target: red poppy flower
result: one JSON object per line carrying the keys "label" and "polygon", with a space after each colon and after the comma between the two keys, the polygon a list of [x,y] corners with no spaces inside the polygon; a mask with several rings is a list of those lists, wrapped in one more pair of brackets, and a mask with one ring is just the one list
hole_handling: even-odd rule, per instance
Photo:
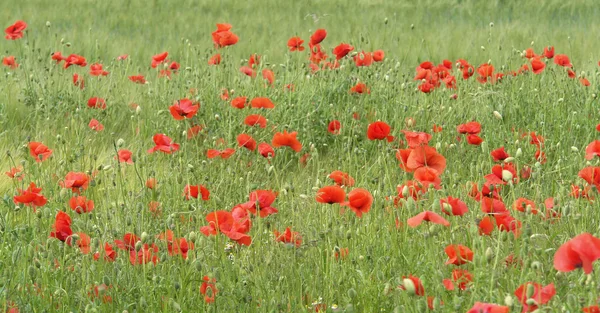
{"label": "red poppy flower", "polygon": [[127,59],[129,55],[127,54],[122,54],[124,55],[120,55],[115,59],[118,61],[123,61]]}
{"label": "red poppy flower", "polygon": [[87,103],[87,106],[91,108],[95,108],[104,110],[107,107],[106,102],[103,98],[95,97],[93,97],[89,99]]}
{"label": "red poppy flower", "polygon": [[71,237],[73,234],[71,227],[71,219],[69,215],[62,211],[59,211],[55,217],[55,221],[52,227],[53,231],[49,234],[51,238],[55,238],[63,242],[66,242],[69,246],[71,243]]}
{"label": "red poppy flower", "polygon": [[467,247],[462,245],[449,245],[445,247],[445,252],[449,258],[445,265],[451,264],[459,266],[460,265],[468,263],[473,261],[474,252]]}
{"label": "red poppy flower", "polygon": [[77,65],[81,67],[85,67],[87,64],[85,57],[79,55],[73,54],[71,54],[64,59],[65,62],[64,67],[65,69],[68,68],[72,65]]}
{"label": "red poppy flower", "polygon": [[432,135],[429,134],[424,132],[414,132],[406,130],[401,130],[404,134],[409,148],[413,149],[422,145],[428,145],[428,142],[432,139]]}
{"label": "red poppy flower", "polygon": [[351,87],[350,92],[352,94],[356,94],[354,93],[361,94],[365,93],[370,94],[370,90],[366,85],[366,84],[360,82],[355,85],[356,86]]}
{"label": "red poppy flower", "polygon": [[341,127],[341,123],[337,120],[334,120],[330,122],[328,126],[328,132],[332,134],[336,135],[340,134]]}
{"label": "red poppy flower", "polygon": [[209,200],[210,193],[208,189],[205,186],[201,185],[189,185],[189,184],[185,186],[183,194],[184,195],[186,200],[190,200],[190,198],[195,198],[196,200],[200,196],[202,200],[206,201]]}
{"label": "red poppy flower", "polygon": [[600,156],[600,140],[593,140],[586,148],[586,153],[585,157],[587,160],[591,160],[596,156]]}
{"label": "red poppy flower", "polygon": [[69,205],[72,210],[79,214],[91,212],[94,208],[94,204],[93,200],[88,199],[84,196],[74,196],[76,197],[72,197],[69,201]]}
{"label": "red poppy flower", "polygon": [[509,307],[495,304],[483,303],[479,302],[475,302],[474,306],[466,312],[469,313],[509,313],[510,309]]}
{"label": "red poppy flower", "polygon": [[56,64],[58,64],[66,59],[67,58],[63,57],[61,52],[55,52],[51,54],[51,59],[56,61]]}
{"label": "red poppy flower", "polygon": [[268,98],[264,97],[259,97],[251,100],[251,107],[254,108],[260,108],[271,109],[275,107],[275,106],[272,101]]}
{"label": "red poppy flower", "polygon": [[303,46],[304,40],[303,40],[299,37],[292,37],[288,40],[287,45],[288,47],[290,52],[297,51],[304,51],[305,48]]}
{"label": "red poppy flower", "polygon": [[221,63],[222,59],[221,54],[218,53],[210,57],[210,59],[208,61],[208,65],[219,65]]}
{"label": "red poppy flower", "polygon": [[370,66],[373,62],[373,57],[371,53],[362,51],[361,52],[354,56],[354,61],[356,66],[359,67],[366,66]]}
{"label": "red poppy flower", "polygon": [[154,178],[148,178],[146,181],[145,186],[150,189],[155,189],[156,187],[156,179]]}
{"label": "red poppy flower", "polygon": [[505,149],[503,145],[502,147],[501,147],[490,152],[490,154],[495,162],[503,161],[511,156],[505,151]]}
{"label": "red poppy flower", "polygon": [[461,200],[450,196],[444,199],[440,199],[440,204],[442,212],[448,215],[461,216],[462,216],[468,212],[468,208],[466,204]]}
{"label": "red poppy flower", "polygon": [[231,106],[238,109],[243,109],[246,105],[247,97],[237,97],[231,100]]}
{"label": "red poppy flower", "polygon": [[153,56],[152,58],[151,67],[154,68],[155,68],[160,64],[167,61],[166,60],[166,59],[168,55],[168,52],[164,52]]}
{"label": "red poppy flower", "polygon": [[169,107],[170,112],[175,120],[182,120],[186,118],[189,119],[193,117],[197,112],[200,106],[198,102],[192,102],[192,100],[186,98],[175,101],[173,105]]}
{"label": "red poppy flower", "polygon": [[336,60],[339,60],[346,56],[349,53],[354,50],[354,47],[349,44],[343,43],[341,43],[333,49],[333,54],[337,55],[336,56]]}
{"label": "red poppy flower", "polygon": [[327,34],[326,30],[324,29],[317,29],[310,38],[310,46],[312,46],[316,45],[320,43],[326,38]]}
{"label": "red poppy flower", "polygon": [[331,173],[330,173],[328,177],[334,181],[337,185],[350,187],[354,186],[355,182],[355,181],[351,176],[344,172],[337,170],[336,170]]}
{"label": "red poppy flower", "polygon": [[237,138],[238,146],[247,148],[248,150],[252,151],[256,150],[257,143],[256,142],[250,135],[242,133],[237,136]]}
{"label": "red poppy flower", "polygon": [[79,247],[80,251],[84,254],[89,254],[91,249],[90,248],[91,240],[90,236],[82,232],[79,232],[75,234],[77,234],[79,238],[77,240],[75,244]]}
{"label": "red poppy flower", "polygon": [[38,207],[43,206],[47,203],[47,199],[40,193],[42,189],[37,187],[35,183],[31,182],[28,188],[24,190],[18,188],[19,195],[13,196],[13,202],[16,204],[21,204],[35,208]]}
{"label": "red poppy flower", "polygon": [[135,75],[131,76],[128,76],[128,79],[133,82],[136,83],[141,84],[145,84],[146,82],[145,77],[142,75]]}
{"label": "red poppy flower", "polygon": [[554,56],[554,63],[560,66],[565,67],[571,68],[572,66],[568,56],[564,54],[558,54]]}
{"label": "red poppy flower", "polygon": [[262,74],[263,78],[268,81],[270,85],[273,85],[275,80],[275,77],[273,71],[269,69],[263,69]]}
{"label": "red poppy flower", "polygon": [[479,232],[480,235],[491,235],[495,227],[495,225],[492,219],[489,215],[486,215],[480,220],[478,224]]}
{"label": "red poppy flower", "polygon": [[73,76],[73,82],[74,86],[81,88],[79,89],[84,89],[85,87],[85,82],[84,78],[76,73],[74,73]]}
{"label": "red poppy flower", "polygon": [[291,230],[288,226],[284,232],[285,233],[281,233],[277,230],[276,229],[273,231],[275,238],[276,241],[294,245],[296,247],[300,247],[302,242],[302,238],[301,235],[297,232]]}
{"label": "red poppy flower", "polygon": [[30,155],[35,158],[36,162],[40,162],[44,161],[49,158],[52,154],[53,151],[46,146],[40,142],[31,142],[28,144],[30,152]]}
{"label": "red poppy flower", "polygon": [[582,312],[587,313],[600,313],[600,307],[597,305],[592,305],[594,306],[590,306],[582,308]]}
{"label": "red poppy flower", "polygon": [[467,290],[468,286],[473,280],[473,275],[469,271],[460,269],[454,269],[452,272],[452,279],[444,279],[443,282],[444,287],[448,290],[455,290],[455,284],[457,284],[458,289],[463,290]]}
{"label": "red poppy flower", "polygon": [[477,70],[479,77],[476,79],[481,83],[486,83],[489,79],[493,78],[494,72],[494,66],[490,64],[485,63],[485,64],[480,65]]}
{"label": "red poppy flower", "polygon": [[421,92],[425,93],[429,93],[434,90],[435,87],[436,86],[428,82],[424,82],[418,86],[418,88]]}
{"label": "red poppy flower", "polygon": [[553,46],[546,46],[544,47],[543,56],[549,59],[552,59],[554,56],[555,50]]}
{"label": "red poppy flower", "polygon": [[[531,312],[536,311],[539,305],[543,305],[549,302],[556,293],[555,287],[553,283],[546,286],[543,286],[540,284],[532,282],[527,282],[519,287],[514,293],[518,300],[522,303],[523,307],[522,312]],[[532,296],[528,297],[527,292],[529,285],[533,286],[534,291]],[[530,304],[529,299],[535,300],[533,304]]]}
{"label": "red poppy flower", "polygon": [[457,126],[457,131],[461,134],[479,134],[481,131],[481,124],[475,121],[473,121]]}
{"label": "red poppy flower", "polygon": [[244,121],[244,125],[245,124],[249,126],[254,126],[258,125],[261,128],[265,128],[267,124],[267,121],[265,117],[261,115],[256,114],[252,114],[252,115],[247,116]]}
{"label": "red poppy flower", "polygon": [[436,189],[441,189],[441,179],[439,175],[438,171],[430,167],[420,167],[415,170],[413,175],[414,179],[418,181],[422,185],[425,190],[431,185]]}
{"label": "red poppy flower", "polygon": [[346,192],[340,187],[336,185],[331,186],[326,186],[322,188],[317,191],[316,202],[329,204],[340,203],[344,202],[346,196]]}
{"label": "red poppy flower", "polygon": [[186,135],[188,140],[193,138],[199,134],[204,128],[202,125],[194,125],[187,130],[187,134]]}
{"label": "red poppy flower", "polygon": [[575,71],[571,70],[572,69],[567,69],[567,73],[569,78],[573,79],[576,78],[576,74]]}
{"label": "red poppy flower", "polygon": [[580,82],[583,86],[588,87],[591,85],[591,84],[587,78],[582,77],[581,79],[580,77]]}
{"label": "red poppy flower", "polygon": [[388,143],[394,140],[394,137],[389,135],[391,130],[391,128],[387,123],[380,121],[378,121],[373,123],[369,124],[367,131],[367,136],[369,140],[380,140],[387,139]]}
{"label": "red poppy flower", "polygon": [[24,170],[21,168],[14,168],[14,167],[10,169],[10,171],[4,173],[6,174],[9,178],[16,179],[20,181],[23,180],[24,173],[22,171]]}
{"label": "red poppy flower", "polygon": [[117,256],[117,252],[114,250],[112,245],[107,242],[106,242],[103,247],[103,251],[102,252],[98,251],[99,252],[94,253],[93,257],[95,261],[99,260],[102,255],[103,255],[103,260],[107,261],[108,262],[113,262],[115,261]]}
{"label": "red poppy flower", "polygon": [[215,297],[218,292],[218,290],[216,287],[216,280],[217,279],[213,278],[212,279],[207,276],[203,276],[203,282],[200,288],[200,292],[203,296],[204,294],[204,299],[206,303],[212,303],[215,301]]}
{"label": "red poppy flower", "polygon": [[255,78],[257,74],[255,70],[248,66],[244,66],[240,67],[240,72],[244,74],[249,77],[254,78]]}
{"label": "red poppy flower", "polygon": [[180,64],[177,62],[173,62],[169,65],[168,69],[169,68],[170,70],[177,71],[180,69]]}
{"label": "red poppy flower", "polygon": [[385,56],[385,54],[383,50],[377,50],[372,53],[373,61],[378,62],[380,62],[384,60]]}
{"label": "red poppy flower", "polygon": [[153,136],[153,140],[155,144],[155,146],[147,151],[149,152],[147,153],[153,153],[157,151],[160,151],[167,154],[170,154],[174,152],[179,150],[180,146],[180,145],[173,142],[172,139],[167,136],[163,134],[156,134]]}
{"label": "red poppy flower", "polygon": [[80,193],[81,189],[86,190],[89,184],[90,178],[86,173],[80,172],[70,172],[66,175],[64,180],[60,182],[60,186],[64,188],[69,188],[75,193]]}
{"label": "red poppy flower", "polygon": [[132,164],[134,163],[132,157],[132,152],[128,150],[124,149],[120,149],[117,154],[119,162],[127,163],[128,164]]}
{"label": "red poppy flower", "polygon": [[249,201],[240,205],[243,208],[247,210],[253,214],[258,215],[262,218],[266,217],[279,211],[276,208],[272,207],[273,202],[274,202],[278,194],[270,190],[257,190],[250,193]]}
{"label": "red poppy flower", "polygon": [[471,145],[480,145],[483,141],[483,139],[477,135],[472,134],[468,134],[470,135],[467,135],[467,143]]}
{"label": "red poppy flower", "polygon": [[156,265],[158,262],[158,256],[159,250],[156,244],[149,245],[147,244],[143,244],[141,249],[137,252],[134,250],[130,250],[129,260],[132,265],[141,265],[146,264],[151,262]]}
{"label": "red poppy flower", "polygon": [[406,152],[402,153],[401,151],[407,151],[405,150],[399,150],[396,156],[398,158],[400,154],[401,159],[398,159],[402,161],[401,167],[408,172],[412,172],[422,167],[428,167],[432,168],[438,172],[438,175],[441,175],[444,171],[446,167],[446,159],[441,154],[437,153],[436,149],[432,147],[426,146],[420,146],[413,149],[409,149],[407,154]]}
{"label": "red poppy flower", "polygon": [[88,125],[89,128],[98,132],[104,130],[104,126],[97,120],[95,119],[91,119]]}
{"label": "red poppy flower", "polygon": [[591,167],[586,167],[579,172],[578,175],[581,178],[585,180],[588,184],[596,186],[597,189],[600,189],[600,167],[593,167],[589,166]]}
{"label": "red poppy flower", "polygon": [[585,274],[590,274],[593,270],[593,261],[600,259],[600,239],[599,239],[588,233],[582,233],[563,244],[556,252],[554,256],[554,268],[559,271],[564,272],[569,272],[582,267]]}
{"label": "red poppy flower", "polygon": [[407,221],[407,225],[413,228],[417,227],[419,225],[424,221],[428,221],[433,223],[438,224],[445,226],[450,226],[450,223],[442,217],[436,213],[434,212],[428,211],[424,211],[411,218],[410,217]]}
{"label": "red poppy flower", "polygon": [[6,56],[8,57],[4,57],[2,62],[3,64],[4,65],[12,69],[16,69],[19,65],[20,64],[17,64],[14,56]]}
{"label": "red poppy flower", "polygon": [[534,73],[535,74],[540,74],[545,68],[545,63],[538,58],[535,58],[531,59],[531,64],[532,70]]}
{"label": "red poppy flower", "polygon": [[538,211],[534,202],[528,199],[524,198],[518,198],[513,204],[513,209],[522,212],[526,212],[530,211],[533,215],[538,213]]}
{"label": "red poppy flower", "polygon": [[357,188],[352,190],[352,191],[348,193],[348,201],[340,204],[343,206],[347,206],[357,215],[360,219],[364,213],[368,213],[370,211],[373,201],[373,197],[369,191],[365,189],[361,188]]}
{"label": "red poppy flower", "polygon": [[90,65],[90,75],[93,76],[106,76],[110,73],[104,70],[103,69],[103,65],[98,63],[95,63]]}
{"label": "red poppy flower", "polygon": [[215,45],[218,48],[234,45],[239,41],[239,37],[229,30],[233,27],[229,24],[217,24],[217,30],[212,33],[212,38]]}
{"label": "red poppy flower", "polygon": [[272,147],[267,143],[263,143],[265,142],[258,144],[258,151],[263,157],[267,158],[271,157],[271,158],[275,156],[275,153]]}
{"label": "red poppy flower", "polygon": [[184,260],[187,259],[188,253],[189,250],[193,250],[194,246],[192,242],[188,243],[188,241],[184,238],[176,238],[172,230],[168,230],[160,234],[156,237],[160,240],[166,241],[167,245],[167,249],[170,256],[181,255]]}
{"label": "red poppy flower", "polygon": [[5,30],[5,38],[9,40],[14,40],[19,39],[23,37],[23,31],[27,28],[27,24],[23,21],[22,20],[18,20],[12,25],[8,26]]}
{"label": "red poppy flower", "polygon": [[297,137],[297,132],[294,132],[288,133],[287,130],[284,130],[283,133],[279,132],[275,133],[273,137],[272,142],[273,147],[278,148],[278,147],[287,146],[291,148],[295,151],[297,152],[301,151],[302,147],[302,144],[297,140],[296,135]]}
{"label": "red poppy flower", "polygon": [[246,233],[250,230],[251,222],[245,209],[240,206],[236,206],[231,212],[225,211],[218,211],[209,213],[205,218],[209,222],[209,226],[203,226],[200,230],[205,236],[216,235],[218,231],[239,244],[249,246],[251,243],[251,237]]}

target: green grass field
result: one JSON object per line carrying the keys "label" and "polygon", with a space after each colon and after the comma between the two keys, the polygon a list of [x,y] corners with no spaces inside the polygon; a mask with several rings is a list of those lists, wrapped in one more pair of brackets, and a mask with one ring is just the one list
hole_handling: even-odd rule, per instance
{"label": "green grass field", "polygon": [[[598,312],[598,273],[587,266],[600,257],[600,239],[583,236],[563,244],[582,233],[600,236],[600,209],[594,200],[600,187],[598,82],[600,52],[600,8],[595,1],[480,1],[470,0],[378,1],[158,1],[124,0],[55,2],[35,0],[12,4],[0,12],[1,28],[22,20],[28,24],[20,39],[0,39],[1,57],[14,56],[19,67],[0,66],[0,197],[0,312],[427,312]],[[318,28],[328,31],[320,45],[329,58],[311,68],[309,40]],[[229,23],[239,42],[217,49],[211,35],[219,23]],[[274,156],[267,158],[238,144],[240,133],[273,147]],[[164,134],[180,147],[172,153],[150,152],[155,134]],[[184,98],[200,107],[181,121],[174,118],[171,107]],[[383,50],[386,58],[369,66],[355,66],[356,53]],[[322,64],[336,60],[332,50],[343,41],[355,47],[333,70]],[[370,140],[370,124],[386,122],[394,139]],[[414,217],[425,211],[437,213],[449,222],[448,227],[430,222],[414,225]],[[461,199],[469,210],[463,216],[447,215],[450,205],[439,202],[450,197]],[[83,55],[87,65],[65,67],[67,60],[52,60],[54,53]],[[452,244],[466,246],[474,253],[450,261],[445,249]],[[35,141],[53,150],[51,156],[38,163],[31,153]],[[339,169],[355,179],[336,188],[331,173]],[[257,113],[266,119],[266,128],[247,126],[244,119]],[[304,40],[305,51],[290,51],[286,43],[296,35]],[[302,148],[276,138],[284,131],[296,133]],[[251,99],[269,98],[275,106],[271,109],[250,107]],[[211,195],[190,196],[185,186],[204,186]],[[461,58],[473,66],[469,80],[455,63]],[[490,153],[502,146],[510,157],[496,162]],[[229,158],[209,157],[213,150],[236,149]],[[151,68],[152,57],[168,51],[168,61]],[[247,97],[248,105],[240,110],[230,105],[235,97]],[[461,131],[459,125],[477,121],[482,131]],[[106,109],[89,107],[91,98],[104,98]],[[448,59],[450,68],[428,69],[426,61],[439,64]],[[573,67],[558,66],[559,55],[568,55]],[[94,76],[92,64],[101,63],[107,75]],[[493,188],[486,194],[472,192],[472,184]],[[404,131],[419,132],[419,142],[413,145]],[[488,63],[495,67],[485,83],[480,82]],[[365,84],[370,93],[350,92],[359,82]],[[333,120],[340,122],[339,135],[327,131]],[[456,77],[456,88],[446,88],[443,78]],[[262,76],[264,69],[275,74],[272,86]],[[222,64],[209,66],[208,60],[219,52]],[[136,84],[127,77],[142,74],[147,83]],[[441,84],[429,93],[421,92],[425,83]],[[241,73],[243,65],[256,72],[255,79]],[[436,150],[436,156],[423,160],[420,152]],[[555,48],[554,58],[542,55],[548,45]],[[91,119],[103,124],[103,130],[90,128]],[[259,64],[248,65],[252,54],[260,55]],[[74,73],[84,79],[84,88],[74,83]],[[181,66],[164,76],[172,61]],[[68,173],[79,173],[88,183],[72,178]],[[298,236],[280,236],[289,227]],[[32,181],[41,191],[26,192]],[[534,75],[533,63],[546,65]],[[512,76],[526,63],[530,70]],[[541,56],[528,59],[526,48]],[[263,194],[258,190],[271,190],[274,200]],[[404,153],[414,154],[408,160],[396,157]],[[270,209],[270,204],[279,212],[263,217]],[[194,137],[192,126],[203,126]],[[128,159],[121,150],[132,152]]]}

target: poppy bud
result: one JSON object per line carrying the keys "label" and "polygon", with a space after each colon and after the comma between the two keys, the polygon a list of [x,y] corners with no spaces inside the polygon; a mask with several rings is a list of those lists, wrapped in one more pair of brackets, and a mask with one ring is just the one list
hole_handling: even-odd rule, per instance
{"label": "poppy bud", "polygon": [[504,161],[504,163],[510,163],[514,161],[514,157],[507,157]]}
{"label": "poppy bud", "polygon": [[354,313],[355,311],[354,306],[352,304],[348,304],[345,309],[344,312],[349,313]]}
{"label": "poppy bud", "polygon": [[348,297],[351,299],[352,299],[356,298],[357,294],[356,290],[354,288],[350,288],[347,292]]}
{"label": "poppy bud", "polygon": [[390,283],[385,283],[383,291],[383,294],[386,296],[390,295],[392,292],[392,287]]}
{"label": "poppy bud", "polygon": [[490,22],[489,27],[492,28],[494,27],[494,23],[492,22]]}
{"label": "poppy bud", "polygon": [[542,266],[543,265],[539,262],[537,261],[533,261],[535,262],[532,262],[530,266],[531,266],[532,269],[537,270],[541,268]]}
{"label": "poppy bud", "polygon": [[[537,306],[537,303],[535,299],[530,298],[526,300],[526,304],[530,306]],[[533,285],[529,284],[531,285],[528,285],[528,287]]]}
{"label": "poppy bud", "polygon": [[387,25],[388,24],[388,20],[387,16],[384,20],[384,24]]}
{"label": "poppy bud", "polygon": [[142,243],[143,242],[140,241],[136,242],[135,247],[135,251],[138,252],[142,249]]}
{"label": "poppy bud", "polygon": [[501,114],[497,111],[493,111],[493,114],[497,119],[502,120],[503,118]]}
{"label": "poppy bud", "polygon": [[196,232],[192,232],[194,231],[190,232],[189,236],[189,240],[193,243],[196,243],[197,237],[197,236]]}
{"label": "poppy bud", "polygon": [[103,278],[103,283],[108,286],[111,284],[110,278],[109,277],[105,275]]}
{"label": "poppy bud", "polygon": [[506,170],[502,170],[502,177],[503,181],[508,182],[512,180],[513,179],[513,175],[510,171]]}
{"label": "poppy bud", "polygon": [[509,307],[512,308],[514,304],[514,301],[511,295],[507,295],[504,300],[504,304]]}
{"label": "poppy bud", "polygon": [[411,24],[410,26],[411,30],[415,28],[414,24]]}
{"label": "poppy bud", "polygon": [[517,158],[521,156],[522,156],[522,152],[521,148],[518,148],[515,154],[516,159]]}
{"label": "poppy bud", "polygon": [[[535,288],[533,284],[529,283],[526,288],[526,298],[528,299],[532,297],[535,291]],[[527,303],[530,305],[532,304]]]}
{"label": "poppy bud", "polygon": [[141,237],[142,244],[143,243],[148,243],[149,236],[148,233],[144,232],[142,232]]}
{"label": "poppy bud", "polygon": [[46,27],[49,28],[51,27],[51,25],[50,21],[47,21],[46,23]]}
{"label": "poppy bud", "polygon": [[66,48],[67,47],[71,47],[71,43],[70,42],[66,42],[68,43],[65,43]]}
{"label": "poppy bud", "polygon": [[494,256],[494,253],[491,247],[488,247],[485,252],[485,256],[488,263],[489,263],[493,260]]}
{"label": "poppy bud", "polygon": [[[480,48],[485,51],[485,47],[483,46],[480,47]],[[488,64],[489,64],[489,63],[488,62]]]}

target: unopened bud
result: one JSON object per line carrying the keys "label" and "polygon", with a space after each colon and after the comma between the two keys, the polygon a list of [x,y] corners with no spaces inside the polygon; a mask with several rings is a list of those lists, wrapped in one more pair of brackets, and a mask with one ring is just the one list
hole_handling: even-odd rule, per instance
{"label": "unopened bud", "polygon": [[513,175],[510,171],[506,170],[502,170],[502,177],[503,181],[507,182],[512,180],[513,179]]}
{"label": "unopened bud", "polygon": [[519,158],[518,157],[522,156],[522,149],[520,148],[518,148],[515,154],[515,157]]}
{"label": "unopened bud", "polygon": [[503,118],[501,114],[497,111],[493,111],[493,114],[497,119],[502,120]]}

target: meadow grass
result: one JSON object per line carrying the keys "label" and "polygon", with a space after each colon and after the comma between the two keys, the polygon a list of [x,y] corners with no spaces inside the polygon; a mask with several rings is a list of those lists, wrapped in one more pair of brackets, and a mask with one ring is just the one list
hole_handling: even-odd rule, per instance
{"label": "meadow grass", "polygon": [[[29,24],[23,39],[1,41],[3,56],[14,55],[21,66],[13,70],[3,66],[0,78],[0,145],[4,148],[0,169],[23,168],[23,181],[0,176],[1,211],[0,218],[0,309],[6,311],[15,304],[21,312],[309,312],[319,309],[331,312],[426,312],[428,300],[401,289],[406,275],[419,277],[438,312],[467,312],[475,302],[512,303],[511,313],[522,309],[513,291],[526,282],[555,283],[557,294],[541,311],[576,312],[596,302],[598,273],[558,273],[553,266],[554,253],[561,244],[584,231],[598,235],[599,216],[596,202],[570,197],[571,184],[583,184],[577,172],[598,160],[586,161],[584,148],[598,136],[594,127],[600,120],[597,107],[599,8],[594,1],[195,1],[23,1],[0,13],[4,27],[21,18]],[[592,84],[586,88],[549,60],[543,73],[508,77],[498,84],[481,84],[473,78],[463,81],[457,69],[458,89],[439,88],[428,94],[419,92],[414,70],[421,62],[465,59],[475,66],[489,62],[499,71],[516,70],[527,62],[521,53],[532,46],[538,54],[549,44],[570,57],[578,76],[583,74]],[[367,140],[367,126],[378,120],[388,122],[395,137],[403,139],[402,129],[431,133],[430,144],[448,160],[440,189],[431,189],[419,200],[393,205],[399,187],[414,176],[399,168],[396,143]],[[484,216],[477,201],[468,196],[472,182],[482,185],[494,164],[489,152],[503,145],[520,170],[525,164],[532,169],[531,177],[500,191],[508,209],[523,223],[521,236],[495,230],[491,236],[481,236],[477,225]],[[200,231],[208,213],[247,202],[250,192],[265,188],[279,193],[273,205],[280,212],[265,218],[252,218],[251,246],[237,245],[222,234],[206,237]],[[339,42],[348,42],[358,51],[385,50],[385,61],[359,69],[347,56],[340,69],[311,73],[307,53],[289,52],[285,43],[294,35],[307,40],[318,27],[329,32],[323,44],[328,55]],[[318,188],[333,184],[327,174],[340,169],[356,179],[355,187],[367,189],[375,198],[371,210],[360,219],[347,208],[315,202]],[[92,255],[104,243],[123,239],[124,233],[134,233],[159,247],[157,264],[131,265],[128,251],[118,250],[115,262],[95,261]],[[470,271],[474,278],[467,291],[447,291],[441,283],[457,268],[446,264],[445,246],[460,243],[474,251],[474,261],[460,267]],[[237,146],[236,136],[247,132],[258,142],[271,142],[275,132],[298,131],[302,152],[280,147],[271,160]],[[426,209],[440,213],[439,199],[449,196],[461,198],[470,210],[464,217],[448,217],[451,227],[424,224],[412,229],[405,221]],[[60,186],[68,172],[84,172],[95,177],[84,195],[96,203],[93,212],[78,215],[68,207],[72,192]],[[71,215],[73,232],[85,232],[92,238],[90,255],[49,236],[59,210]],[[224,60],[219,66],[208,66],[208,58],[217,52],[210,37],[216,23],[231,23],[240,42],[219,50]],[[561,218],[553,221],[509,208],[520,197],[533,200],[541,211],[545,198],[556,197]],[[168,230],[196,245],[185,258],[169,255],[166,242],[155,237]],[[49,203],[36,209],[15,203],[12,198],[34,181]],[[151,56],[166,51],[182,68],[169,79],[158,77],[158,70],[150,68]],[[236,96],[269,97],[275,104],[274,110],[233,109],[229,101]],[[198,114],[191,120],[175,121],[168,107],[183,97],[200,102]],[[473,120],[482,124],[482,145],[468,145],[455,127]],[[64,69],[50,59],[55,51],[86,56],[88,67]],[[165,133],[182,147],[173,154],[149,153],[155,133]],[[289,227],[303,236],[301,246],[276,242],[272,231]],[[29,154],[28,142],[42,142],[53,150],[52,158],[38,164]],[[257,78],[252,79],[238,72],[253,52],[262,56]],[[183,189],[187,185],[205,185],[210,191],[210,200],[184,199]],[[205,276],[216,279],[215,303],[207,303],[199,290]],[[536,146],[529,143],[529,131],[543,135],[547,163],[535,159]],[[266,129],[243,125],[247,114],[262,114],[269,120]],[[207,159],[207,149],[237,148],[230,159]],[[110,74],[100,78],[89,76],[89,65],[99,61]],[[119,149],[132,150],[134,165],[119,163],[115,158]],[[271,69],[277,78],[271,89],[260,76],[260,69]],[[106,110],[87,108],[90,97],[106,98]],[[348,92],[358,82],[365,82],[371,93],[358,95]],[[341,135],[331,135],[326,128],[331,120],[341,121]],[[187,129],[193,125],[205,125],[198,137],[187,140]],[[148,84],[132,84],[127,76],[145,74]],[[85,76],[85,90],[73,85],[73,73]],[[94,117],[106,128],[96,133],[87,126]],[[162,214],[152,214],[147,205],[159,201]],[[506,267],[504,259],[511,254],[522,262]],[[159,183],[152,191],[144,185],[151,176]],[[432,134],[433,124],[443,126],[442,132]],[[229,100],[220,99],[224,88],[229,91]],[[121,54],[130,54],[124,62],[115,60]],[[94,287],[108,288],[94,294]],[[299,159],[310,154],[304,165]],[[284,86],[294,84],[293,93]]]}

